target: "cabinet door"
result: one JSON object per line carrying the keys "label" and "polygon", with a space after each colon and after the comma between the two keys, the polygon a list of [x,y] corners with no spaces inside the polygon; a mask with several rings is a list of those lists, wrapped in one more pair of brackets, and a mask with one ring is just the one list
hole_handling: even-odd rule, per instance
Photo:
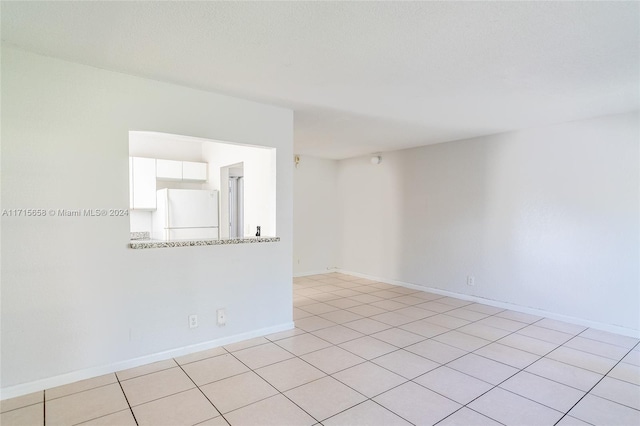
{"label": "cabinet door", "polygon": [[184,161],[186,162],[182,162],[182,177],[184,180],[205,181],[207,180],[207,163],[193,162],[188,162]]}
{"label": "cabinet door", "polygon": [[151,158],[132,157],[132,162],[132,209],[147,209],[156,210],[156,160]]}
{"label": "cabinet door", "polygon": [[156,176],[158,179],[169,180],[182,180],[183,167],[181,161],[170,160],[156,159]]}

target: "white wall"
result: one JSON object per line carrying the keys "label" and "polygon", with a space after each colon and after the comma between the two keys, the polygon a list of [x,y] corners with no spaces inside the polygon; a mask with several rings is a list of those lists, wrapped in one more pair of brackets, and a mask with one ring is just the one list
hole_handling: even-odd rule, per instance
{"label": "white wall", "polygon": [[[163,351],[291,327],[292,192],[293,111],[173,85],[138,78],[53,59],[2,46],[2,208],[80,209],[85,208],[128,209],[128,131],[158,131],[277,148],[277,229],[282,241],[275,243],[140,250],[129,249],[129,217],[2,217],[1,384],[2,398],[142,363]],[[215,326],[215,311],[225,306],[228,318],[226,327]],[[187,327],[187,315],[198,314],[200,327],[191,330]]]}
{"label": "white wall", "polygon": [[322,159],[300,155],[300,162],[294,170],[294,241],[293,248],[294,254],[293,265],[294,275],[302,275],[328,272],[329,268],[334,268],[339,266],[341,237],[340,230],[340,207],[338,203],[338,161]]}
{"label": "white wall", "polygon": [[[539,129],[504,134],[385,153],[381,165],[371,166],[368,156],[339,162],[339,187],[343,218],[341,268],[348,271],[471,295],[633,330],[640,330],[639,221],[639,140],[638,113],[599,118]],[[466,286],[466,275],[475,275],[476,287]]]}

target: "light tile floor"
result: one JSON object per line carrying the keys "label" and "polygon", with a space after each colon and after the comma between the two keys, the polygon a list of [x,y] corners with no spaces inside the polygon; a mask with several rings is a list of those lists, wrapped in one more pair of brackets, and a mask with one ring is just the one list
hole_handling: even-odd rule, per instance
{"label": "light tile floor", "polygon": [[295,329],[95,378],[1,402],[1,425],[235,425],[500,425],[640,425],[640,348],[636,339],[549,319],[335,273],[294,279],[294,308]]}

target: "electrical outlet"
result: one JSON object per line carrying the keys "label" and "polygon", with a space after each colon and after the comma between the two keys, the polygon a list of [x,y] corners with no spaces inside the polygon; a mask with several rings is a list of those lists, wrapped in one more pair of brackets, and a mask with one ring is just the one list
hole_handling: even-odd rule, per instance
{"label": "electrical outlet", "polygon": [[188,319],[189,327],[190,328],[194,328],[198,327],[198,319],[197,315],[189,315]]}
{"label": "electrical outlet", "polygon": [[218,309],[217,312],[217,323],[219,326],[223,326],[226,325],[226,321],[227,319],[226,314],[226,310],[224,309]]}
{"label": "electrical outlet", "polygon": [[470,275],[468,276],[467,277],[467,285],[471,286],[475,286],[475,277],[471,275]]}

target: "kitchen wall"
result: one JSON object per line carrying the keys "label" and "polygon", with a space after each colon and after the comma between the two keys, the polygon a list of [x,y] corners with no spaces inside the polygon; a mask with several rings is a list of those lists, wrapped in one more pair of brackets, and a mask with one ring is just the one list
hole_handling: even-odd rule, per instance
{"label": "kitchen wall", "polygon": [[[386,153],[380,165],[372,165],[367,156],[338,162],[338,184],[342,218],[341,269],[384,279],[440,289],[459,294],[475,296],[613,327],[634,334],[640,329],[639,222],[639,119],[638,112]],[[475,275],[475,286],[466,286],[467,275]],[[296,187],[295,195],[305,189]]]}
{"label": "kitchen wall", "polygon": [[339,189],[338,184],[338,161],[322,159],[306,156],[300,156],[300,162],[294,170],[294,237],[293,250],[294,254],[293,265],[294,275],[305,275],[329,272],[340,264],[340,216],[341,212],[338,202]]}
{"label": "kitchen wall", "polygon": [[[239,163],[244,163],[244,226],[245,236],[255,236],[257,226],[261,226],[261,236],[276,236],[276,178],[275,167],[277,154],[274,150],[229,144],[211,143],[204,143],[202,149],[203,161],[208,162],[208,172],[209,180],[205,187],[220,190],[220,168]],[[229,223],[228,204],[228,191],[221,192],[220,233],[221,238],[229,238],[229,228],[221,225]]]}
{"label": "kitchen wall", "polygon": [[[58,60],[2,46],[2,176],[2,209],[128,209],[128,181],[129,131],[154,131],[277,148],[275,221],[281,242],[271,243],[142,250],[129,250],[129,217],[2,216],[1,234],[2,252],[1,309],[1,398],[9,397],[257,335],[292,327],[291,303],[293,111],[206,92],[125,75]],[[216,308],[227,308],[227,326],[215,326]],[[199,328],[189,330],[187,318],[191,313],[199,316]]]}

